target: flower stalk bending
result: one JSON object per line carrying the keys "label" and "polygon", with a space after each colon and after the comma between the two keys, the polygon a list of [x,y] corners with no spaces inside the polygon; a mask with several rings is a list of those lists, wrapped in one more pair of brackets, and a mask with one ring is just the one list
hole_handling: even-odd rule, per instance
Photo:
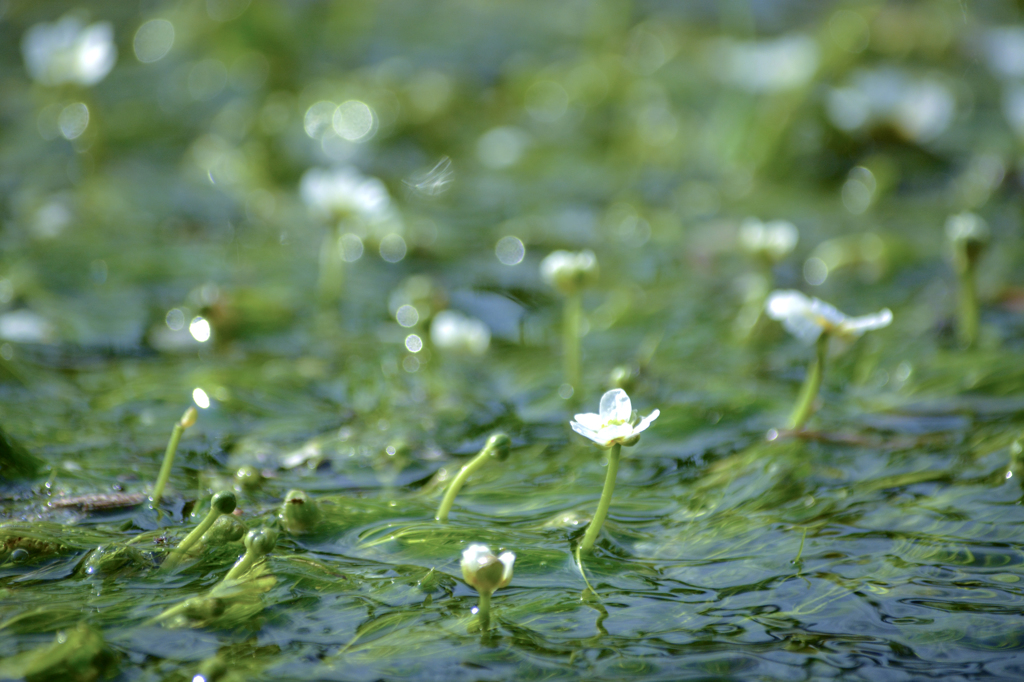
{"label": "flower stalk bending", "polygon": [[791,430],[800,430],[813,413],[814,402],[821,388],[827,356],[830,336],[823,333],[816,342],[816,350],[815,357],[810,364],[802,387],[787,426]]}
{"label": "flower stalk bending", "polygon": [[239,578],[251,569],[260,560],[272,551],[276,544],[278,537],[277,531],[271,528],[251,529],[247,534],[244,541],[246,552],[236,563],[225,576],[225,581]]}
{"label": "flower stalk bending", "polygon": [[618,470],[622,445],[633,446],[639,441],[640,435],[661,413],[657,409],[642,420],[632,408],[631,401],[624,390],[617,388],[607,392],[602,396],[598,414],[591,413],[577,414],[570,424],[573,430],[604,448],[610,448],[605,482],[597,509],[586,531],[579,548],[580,552],[591,552],[609,511]]}
{"label": "flower stalk bending", "polygon": [[158,506],[171,473],[172,465],[181,436],[184,430],[195,424],[198,414],[194,407],[189,407],[178,422],[174,426],[164,456],[151,499],[151,507],[155,509]]}
{"label": "flower stalk bending", "polygon": [[456,496],[468,478],[483,465],[488,458],[493,457],[501,461],[507,458],[511,444],[510,438],[505,433],[496,433],[489,437],[483,449],[468,463],[462,467],[447,489],[434,519],[440,522],[447,522],[450,511]]}
{"label": "flower stalk bending", "polygon": [[892,323],[893,314],[887,307],[877,313],[855,317],[847,316],[831,305],[795,290],[776,290],[770,294],[765,304],[767,315],[778,321],[792,334],[804,344],[816,344],[816,355],[809,368],[802,388],[787,425],[790,430],[801,429],[813,412],[813,405],[822,384],[830,338],[835,337],[853,342],[867,331],[884,328]]}
{"label": "flower stalk bending", "polygon": [[233,512],[236,507],[236,498],[233,492],[227,491],[216,493],[211,499],[211,508],[207,515],[179,544],[163,564],[162,570],[170,570],[176,567],[189,550],[213,525],[220,516]]}

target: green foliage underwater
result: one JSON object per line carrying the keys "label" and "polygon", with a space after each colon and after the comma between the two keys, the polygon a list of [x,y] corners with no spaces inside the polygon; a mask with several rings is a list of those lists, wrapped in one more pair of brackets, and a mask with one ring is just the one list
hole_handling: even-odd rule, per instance
{"label": "green foliage underwater", "polygon": [[190,0],[0,1],[0,680],[252,680],[1018,680],[1024,677],[1024,222],[1024,7],[1008,0],[851,1],[795,0],[394,0],[366,1]]}

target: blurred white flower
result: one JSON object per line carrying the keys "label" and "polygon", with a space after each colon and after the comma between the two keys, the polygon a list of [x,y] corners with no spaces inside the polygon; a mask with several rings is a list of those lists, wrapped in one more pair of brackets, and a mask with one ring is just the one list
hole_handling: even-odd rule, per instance
{"label": "blurred white flower", "polygon": [[596,281],[598,273],[598,264],[595,254],[589,250],[574,252],[562,250],[556,250],[544,258],[540,265],[540,273],[543,280],[550,285],[564,294],[570,294]]}
{"label": "blurred white flower", "polygon": [[475,355],[481,355],[486,352],[489,346],[491,335],[489,327],[483,322],[477,319],[466,316],[454,310],[445,310],[436,314],[432,321],[430,329],[430,338],[435,347],[449,350],[465,352]]}
{"label": "blurred white flower", "polygon": [[603,447],[610,447],[616,444],[631,446],[637,442],[641,433],[660,415],[660,410],[656,409],[646,417],[640,419],[638,413],[632,409],[631,402],[625,391],[620,388],[615,388],[605,393],[600,400],[599,414],[590,413],[576,414],[570,424],[573,430]]}
{"label": "blurred white flower", "polygon": [[49,343],[53,341],[55,336],[55,330],[52,324],[39,314],[27,309],[19,309],[0,315],[0,339],[20,343]]}
{"label": "blurred white flower", "polygon": [[949,127],[955,114],[956,102],[952,93],[946,85],[932,78],[916,78],[899,69],[888,67],[871,70],[860,70],[854,73],[848,86],[832,89],[826,97],[826,112],[833,125],[842,130],[853,131],[883,123],[893,126],[904,138],[920,144],[935,139]]}
{"label": "blurred white flower", "polygon": [[326,219],[333,218],[356,217],[369,221],[379,220],[387,216],[391,207],[391,199],[383,182],[377,178],[365,176],[353,167],[348,166],[334,169],[311,168],[303,176],[300,182],[300,196],[309,209],[320,217]]}
{"label": "blurred white flower", "polygon": [[990,238],[990,231],[986,222],[976,214],[969,211],[949,216],[945,224],[946,236],[952,243],[977,244],[986,244]]}
{"label": "blurred white flower", "polygon": [[488,546],[480,544],[472,544],[462,553],[461,568],[465,582],[476,589],[481,593],[491,594],[498,589],[507,586],[512,579],[515,556],[512,552],[505,552],[496,557],[491,551]]}
{"label": "blurred white flower", "polygon": [[727,39],[720,39],[713,44],[710,56],[710,62],[717,76],[723,81],[748,91],[756,93],[784,91],[801,87],[810,82],[818,68],[819,58],[819,49],[814,39],[804,34],[792,34],[769,40],[743,42]]}
{"label": "blurred white flower", "polygon": [[91,86],[101,81],[112,69],[116,60],[117,51],[113,41],[113,25],[109,22],[99,22],[86,26],[80,17],[70,14],[53,23],[39,23],[28,29],[23,36],[21,47],[26,69],[32,79],[45,85],[57,85],[69,83]]}
{"label": "blurred white flower", "polygon": [[856,317],[849,317],[834,307],[814,297],[809,297],[798,291],[792,290],[776,290],[769,295],[765,305],[768,316],[780,322],[787,330],[804,343],[810,344],[815,342],[823,333],[853,339],[858,337],[867,331],[886,327],[891,323],[893,316],[891,311],[886,308],[877,313]]}
{"label": "blurred white flower", "polygon": [[794,250],[799,238],[799,234],[796,227],[788,221],[778,220],[765,223],[756,218],[751,217],[743,221],[739,233],[739,243],[744,250],[755,255],[763,255],[773,261],[779,261]]}

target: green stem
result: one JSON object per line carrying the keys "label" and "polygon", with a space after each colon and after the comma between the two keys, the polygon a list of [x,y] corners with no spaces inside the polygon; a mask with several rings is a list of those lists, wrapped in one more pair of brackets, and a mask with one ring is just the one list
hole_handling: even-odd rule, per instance
{"label": "green stem", "polygon": [[617,443],[609,450],[606,478],[597,509],[587,529],[580,547],[581,552],[590,552],[593,548],[609,509],[615,485],[621,450],[621,445]]}
{"label": "green stem", "polygon": [[486,592],[480,592],[479,594],[478,615],[481,628],[484,632],[490,628],[491,604],[491,594]]}
{"label": "green stem", "polygon": [[792,430],[797,430],[801,429],[813,412],[813,406],[820,389],[827,357],[829,338],[828,334],[822,333],[817,340],[815,357],[808,369],[806,377],[797,401],[786,428]]}
{"label": "green stem", "polygon": [[249,550],[236,563],[225,576],[224,580],[231,580],[235,579],[249,571],[256,562],[264,556]]}
{"label": "green stem", "polygon": [[453,505],[456,496],[470,475],[479,469],[483,464],[487,458],[491,456],[492,449],[489,445],[484,447],[476,457],[462,467],[447,489],[434,519],[440,522],[447,522],[450,510]]}
{"label": "green stem", "polygon": [[329,230],[322,242],[319,255],[319,278],[318,285],[320,302],[326,306],[331,306],[337,303],[340,299],[344,276],[344,264],[339,251],[339,235],[336,227]]}
{"label": "green stem", "polygon": [[978,337],[979,325],[979,313],[975,277],[975,269],[969,261],[959,272],[958,312],[959,322],[957,330],[960,344],[964,349],[973,347]]}
{"label": "green stem", "polygon": [[162,497],[165,488],[170,476],[173,462],[180,439],[185,429],[194,424],[197,414],[194,407],[190,407],[174,426],[167,446],[151,499],[151,508],[157,508]]}
{"label": "green stem", "polygon": [[565,380],[574,390],[578,394],[580,390],[581,374],[581,342],[580,333],[582,321],[582,294],[579,290],[567,295],[563,312],[563,351]]}
{"label": "green stem", "polygon": [[161,567],[161,570],[170,570],[176,567],[181,561],[189,550],[214,523],[221,514],[212,508],[209,514],[187,535],[164,562]]}

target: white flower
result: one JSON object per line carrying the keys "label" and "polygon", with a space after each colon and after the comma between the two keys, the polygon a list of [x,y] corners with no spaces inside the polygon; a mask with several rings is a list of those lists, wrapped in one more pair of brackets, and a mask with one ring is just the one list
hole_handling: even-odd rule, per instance
{"label": "white flower", "polygon": [[28,29],[22,39],[22,52],[27,70],[32,79],[45,85],[58,85],[70,82],[90,86],[100,82],[112,69],[116,60],[117,51],[113,41],[113,25],[109,22],[99,22],[86,26],[78,16],[70,14],[53,23],[39,23]]}
{"label": "white flower", "polygon": [[638,415],[632,408],[630,399],[624,390],[617,388],[604,393],[600,401],[599,414],[589,413],[577,414],[570,424],[573,430],[603,447],[610,447],[615,444],[630,446],[635,444],[639,438],[639,434],[648,428],[651,423],[660,415],[660,410],[655,409],[651,414],[638,421]]}
{"label": "white flower", "polygon": [[454,310],[444,310],[435,315],[432,321],[430,329],[430,337],[432,342],[436,347],[450,350],[467,352],[474,355],[481,355],[488,349],[491,336],[489,327],[483,322],[477,319],[466,316]]}
{"label": "white flower", "polygon": [[515,556],[512,552],[505,552],[496,557],[486,545],[475,544],[470,546],[462,553],[461,568],[465,582],[476,589],[481,593],[491,594],[498,589],[508,585],[512,579]]}
{"label": "white flower", "polygon": [[762,254],[774,261],[780,260],[793,251],[799,239],[799,234],[796,227],[788,221],[778,220],[764,223],[756,218],[747,218],[741,225],[739,235],[739,243],[744,250],[754,254]]}
{"label": "white flower", "polygon": [[959,214],[950,215],[945,224],[947,238],[953,243],[976,244],[986,244],[990,238],[990,231],[985,221],[975,213],[969,212],[964,212]]}
{"label": "white flower", "polygon": [[809,344],[813,343],[824,333],[850,338],[857,338],[867,331],[886,327],[891,323],[893,316],[891,311],[886,308],[877,313],[856,317],[849,317],[827,303],[794,290],[777,290],[770,294],[765,304],[768,316],[781,322],[786,329],[800,340]]}
{"label": "white flower", "polygon": [[389,212],[391,200],[386,187],[381,180],[363,175],[353,167],[344,167],[335,169],[313,168],[308,170],[301,179],[299,189],[302,200],[313,212],[324,218],[336,218],[354,216],[371,221],[385,218]]}
{"label": "white flower", "polygon": [[543,259],[540,265],[540,274],[544,281],[564,294],[572,293],[587,285],[591,284],[596,280],[598,272],[598,266],[595,254],[589,250],[578,252],[571,252],[563,250],[556,250]]}

